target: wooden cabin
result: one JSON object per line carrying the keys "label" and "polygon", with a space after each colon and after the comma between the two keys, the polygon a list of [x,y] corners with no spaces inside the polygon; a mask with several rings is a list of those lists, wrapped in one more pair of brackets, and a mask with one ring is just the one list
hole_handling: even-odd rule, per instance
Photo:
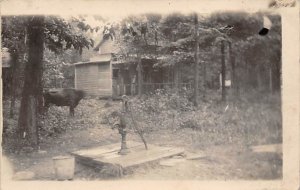
{"label": "wooden cabin", "polygon": [[[100,54],[95,57],[91,58],[90,61],[84,62],[75,63],[75,88],[78,89],[85,90],[90,96],[103,97],[117,97],[123,95],[133,95],[137,94],[138,80],[137,67],[137,63],[133,60],[128,62],[120,61],[116,60],[114,54]],[[144,58],[142,61],[142,65],[144,73],[143,78],[143,86],[147,86],[151,82],[161,82],[161,77],[162,75],[160,71],[153,71],[152,67],[154,63],[152,59],[148,59]]]}
{"label": "wooden cabin", "polygon": [[[87,59],[90,61],[75,63],[75,88],[85,90],[90,96],[103,97],[115,97],[123,95],[135,95],[137,92],[137,70],[136,56],[125,60],[117,58],[116,54],[119,50],[114,41],[113,38],[102,39],[97,46],[97,52],[93,51],[93,52],[90,51],[85,54],[92,58]],[[152,63],[153,58],[143,58],[142,60],[143,70],[147,70]],[[142,81],[147,81],[147,73]]]}
{"label": "wooden cabin", "polygon": [[[116,97],[124,95],[136,95],[138,92],[138,73],[137,62],[135,58],[132,58],[132,61],[117,61],[114,54],[101,54],[87,62],[75,63],[75,88],[85,90],[90,96],[97,97]],[[150,93],[157,89],[170,89],[178,87],[192,88],[191,82],[182,80],[184,76],[181,76],[185,70],[181,69],[176,74],[173,67],[159,68],[153,68],[154,64],[157,63],[157,59],[152,59],[154,58],[144,56],[141,60],[142,70],[142,93]],[[175,84],[174,78],[178,78],[178,82]]]}
{"label": "wooden cabin", "polygon": [[75,88],[78,89],[85,90],[89,95],[94,96],[111,96],[113,95],[112,90],[112,77],[111,54],[104,54],[100,55],[95,59],[88,62],[80,62],[75,64]]}
{"label": "wooden cabin", "polygon": [[118,52],[118,48],[115,43],[113,39],[105,39],[100,35],[100,41],[98,44],[98,51],[90,51],[86,53],[89,57],[89,61],[75,63],[75,88],[78,89],[85,90],[90,96],[105,97],[109,97],[114,96],[113,89],[113,78],[112,80],[113,74],[112,65],[111,61],[114,53]]}
{"label": "wooden cabin", "polygon": [[[118,48],[114,42],[113,38],[108,38],[105,40],[100,41],[96,47],[98,52],[87,52],[89,58],[88,61],[75,63],[75,88],[85,90],[90,96],[99,97],[117,97],[123,95],[136,95],[138,90],[138,78],[137,55],[130,55],[129,57],[123,58],[118,57]],[[185,72],[183,68],[165,67],[165,68],[153,66],[158,63],[159,59],[164,59],[164,57],[158,57],[152,54],[144,54],[141,58],[142,81],[141,85],[142,93],[150,93],[157,89],[164,88],[174,88],[179,84],[191,87],[191,83],[189,81],[179,80],[180,76]]]}

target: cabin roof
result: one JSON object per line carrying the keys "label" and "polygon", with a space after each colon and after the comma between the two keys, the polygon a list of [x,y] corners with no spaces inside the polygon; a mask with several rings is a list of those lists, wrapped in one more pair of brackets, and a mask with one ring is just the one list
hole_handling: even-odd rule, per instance
{"label": "cabin roof", "polygon": [[[106,62],[111,62],[111,64],[122,64],[126,63],[135,62],[137,57],[137,55],[132,55],[125,60],[121,59],[114,59],[114,58],[113,54],[109,53],[110,54],[100,54],[94,57],[90,58],[90,60],[88,61],[83,62],[79,62],[74,64],[75,66],[89,64],[94,64]],[[161,60],[166,58],[166,56],[160,56],[156,57],[156,55],[150,54],[146,54],[141,56],[142,60]]]}
{"label": "cabin roof", "polygon": [[112,55],[110,54],[100,54],[94,57],[90,58],[90,61],[81,62],[75,63],[75,66],[87,64],[99,63],[104,62],[110,62],[112,57]]}

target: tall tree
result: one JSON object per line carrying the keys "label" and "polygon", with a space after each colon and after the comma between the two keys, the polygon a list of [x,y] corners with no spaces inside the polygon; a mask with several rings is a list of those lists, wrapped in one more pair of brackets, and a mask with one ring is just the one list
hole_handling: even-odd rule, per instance
{"label": "tall tree", "polygon": [[[261,74],[260,76],[261,84],[264,85],[269,80],[270,72],[263,74],[266,70],[270,71],[269,67],[275,69],[276,67],[276,77],[272,77],[277,87],[277,78],[280,79],[281,60],[280,62],[281,33],[280,16],[272,15],[268,16],[273,24],[271,31],[265,36],[259,36],[258,32],[263,25],[263,13],[250,14],[246,13],[214,13],[206,20],[208,26],[214,25],[216,27],[227,26],[223,28],[229,32],[224,31],[227,37],[230,41],[228,45],[232,72],[232,84],[236,94],[242,86],[245,90],[250,89],[246,85],[240,86],[239,84],[250,84],[257,80],[258,72],[254,72],[256,78],[249,73],[249,79],[245,73],[254,69],[254,65],[259,65]],[[270,86],[261,86],[264,87],[270,88]],[[274,69],[271,73],[274,74]]]}
{"label": "tall tree", "polygon": [[[178,75],[176,68],[184,64],[190,67],[185,77],[185,81],[190,82],[194,81],[195,85],[198,83],[198,87],[194,87],[193,99],[194,103],[199,94],[195,94],[195,89],[199,88],[199,93],[205,91],[206,79],[213,80],[218,77],[220,72],[225,72],[224,78],[226,74],[226,67],[232,69],[232,83],[234,88],[238,89],[238,85],[237,81],[246,78],[239,73],[244,71],[243,66],[245,62],[243,58],[245,58],[243,51],[252,51],[251,44],[255,44],[252,38],[261,40],[257,33],[260,27],[262,14],[232,13],[216,13],[206,17],[198,15],[198,26],[195,28],[195,15],[185,15],[174,13],[175,14],[165,15],[156,22],[156,30],[151,31],[149,26],[151,25],[149,21],[141,16],[134,16],[125,19],[121,29],[122,39],[120,45],[124,55],[137,55],[137,52],[144,54],[150,53],[151,45],[155,44],[156,55],[159,54],[163,55],[164,59],[158,60],[155,66],[159,67],[163,67],[167,70],[171,68],[175,69],[174,75],[170,71],[168,79],[173,76],[175,85],[178,83]],[[147,23],[149,31],[143,36],[141,26],[146,26],[141,23]],[[273,39],[274,33],[270,34],[266,39]],[[196,61],[195,50],[198,49],[198,61]],[[224,46],[224,53],[220,52],[220,46]],[[195,32],[198,32],[198,42],[196,42]],[[201,73],[194,67],[200,66]],[[223,100],[225,95],[225,87],[223,87]],[[236,56],[239,56],[241,60],[235,61]],[[256,61],[246,61],[250,64]],[[230,63],[231,67],[225,66]],[[200,47],[195,47],[197,43]],[[198,62],[198,64],[189,64]],[[222,71],[222,62],[224,62]]]}
{"label": "tall tree", "polygon": [[194,79],[194,105],[197,106],[198,106],[198,100],[199,84],[199,62],[198,58],[199,44],[198,46],[199,42],[198,25],[198,16],[196,13],[195,15],[194,21],[195,25],[195,62]]}
{"label": "tall tree", "polygon": [[238,92],[239,86],[237,85],[239,85],[237,80],[236,79],[236,69],[235,56],[232,49],[232,44],[230,41],[229,46],[229,54],[230,58],[231,70],[231,86],[232,86],[234,90],[234,94],[237,99],[238,97]]}
{"label": "tall tree", "polygon": [[9,86],[10,90],[11,101],[10,110],[10,117],[12,118],[14,115],[15,104],[15,100],[19,94],[20,80],[21,71],[23,68],[20,63],[28,58],[24,55],[26,55],[26,50],[25,46],[26,40],[26,29],[24,29],[24,25],[26,25],[26,19],[15,16],[11,17],[5,16],[1,18],[2,24],[2,28],[1,32],[2,36],[2,47],[7,47],[11,56],[11,67],[9,68],[10,72],[10,77],[8,81],[3,81],[5,86]]}
{"label": "tall tree", "polygon": [[12,63],[11,68],[11,91],[10,95],[11,97],[10,114],[10,118],[13,118],[14,113],[15,103],[17,92],[16,93],[17,85],[16,87],[18,72],[19,67],[18,52],[15,50],[14,49],[11,55],[12,59],[11,58]]}
{"label": "tall tree", "polygon": [[222,91],[222,101],[226,101],[226,89],[225,85],[226,73],[225,56],[225,43],[222,39],[221,44],[221,79],[222,83],[221,87]]}
{"label": "tall tree", "polygon": [[28,62],[25,69],[25,81],[23,90],[20,110],[19,121],[19,132],[20,136],[24,138],[28,136],[27,138],[31,146],[37,147],[38,143],[38,136],[37,117],[38,117],[37,113],[39,109],[42,106],[39,100],[42,96],[42,74],[43,70],[42,63],[43,59],[44,39],[44,16],[34,16],[29,19],[27,27],[28,35]]}
{"label": "tall tree", "polygon": [[76,49],[80,54],[84,47],[88,48],[93,45],[93,41],[87,38],[83,33],[89,30],[93,30],[90,26],[86,24],[80,19],[72,17],[66,20],[62,18],[54,16],[47,17],[39,16],[29,16],[27,17],[22,16],[18,17],[8,17],[2,18],[3,23],[2,40],[9,49],[17,48],[17,52],[27,52],[24,61],[26,65],[25,72],[25,76],[18,122],[18,131],[19,137],[24,138],[32,147],[37,147],[38,143],[38,113],[41,113],[42,107],[42,91],[43,85],[42,81],[43,69],[43,57],[44,47],[58,54],[70,48]]}

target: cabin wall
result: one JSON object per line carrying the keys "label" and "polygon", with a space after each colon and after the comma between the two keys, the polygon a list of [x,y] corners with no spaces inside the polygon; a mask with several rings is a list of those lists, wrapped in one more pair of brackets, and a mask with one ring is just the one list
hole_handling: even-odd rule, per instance
{"label": "cabin wall", "polygon": [[76,65],[75,70],[75,88],[84,90],[89,94],[87,95],[96,96],[111,96],[112,94],[112,84],[111,67],[110,62],[103,62],[101,63],[96,63],[88,64]]}
{"label": "cabin wall", "polygon": [[110,62],[107,62],[103,63],[99,63],[98,66],[98,91],[101,96],[112,96],[112,71]]}

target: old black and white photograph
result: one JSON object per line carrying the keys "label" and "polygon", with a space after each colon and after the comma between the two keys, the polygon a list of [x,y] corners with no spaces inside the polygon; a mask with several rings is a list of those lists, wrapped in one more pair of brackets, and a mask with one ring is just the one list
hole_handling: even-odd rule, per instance
{"label": "old black and white photograph", "polygon": [[207,13],[171,11],[167,13],[148,12],[109,16],[100,14],[59,14],[1,15],[2,84],[2,106],[3,117],[2,140],[2,179],[17,181],[79,181],[134,180],[283,180],[283,128],[282,95],[283,78],[282,73],[282,17],[278,12],[266,11],[230,11],[224,10]]}

